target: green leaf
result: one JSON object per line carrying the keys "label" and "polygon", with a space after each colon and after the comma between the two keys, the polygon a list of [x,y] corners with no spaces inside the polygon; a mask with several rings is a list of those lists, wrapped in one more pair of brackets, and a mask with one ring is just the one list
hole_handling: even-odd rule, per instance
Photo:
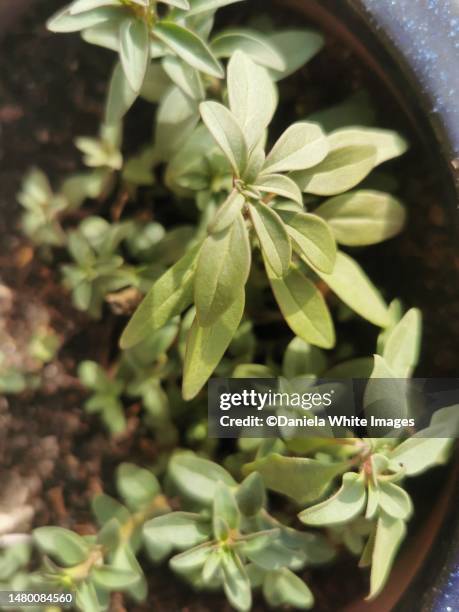
{"label": "green leaf", "polygon": [[298,204],[302,207],[303,205],[303,197],[301,192],[296,183],[288,177],[280,174],[260,174],[255,181],[254,187],[261,192],[279,195]]}
{"label": "green leaf", "polygon": [[267,158],[263,169],[263,173],[276,173],[281,172],[307,169],[317,165],[324,160],[329,152],[329,146],[327,138],[318,124],[302,122],[291,125],[281,136],[272,149]]}
{"label": "green leaf", "polygon": [[104,494],[100,494],[93,498],[91,502],[91,507],[94,514],[95,515],[99,525],[103,525],[113,519],[116,519],[122,526],[130,517],[130,512],[121,503],[109,496]]}
{"label": "green leaf", "polygon": [[326,302],[317,287],[297,269],[293,268],[282,278],[276,275],[266,261],[266,269],[274,295],[285,320],[294,333],[308,343],[324,348],[332,348],[335,343],[335,336],[333,324]]}
{"label": "green leaf", "polygon": [[327,365],[327,361],[324,353],[318,348],[306,342],[301,337],[295,337],[289,344],[284,354],[282,369],[283,375],[288,379],[304,376],[319,375],[325,371]]}
{"label": "green leaf", "polygon": [[174,512],[154,518],[146,523],[143,531],[148,550],[155,560],[160,560],[169,554],[173,549],[184,550],[191,548],[204,542],[209,538],[209,529],[208,524],[199,514],[195,514],[184,512]]}
{"label": "green leaf", "polygon": [[191,134],[199,121],[199,113],[196,101],[187,96],[178,87],[173,86],[163,95],[156,115],[155,148],[161,160],[167,161],[178,152]]}
{"label": "green leaf", "polygon": [[202,570],[202,579],[205,584],[210,584],[214,583],[219,580],[220,575],[222,555],[220,549],[216,549],[208,556],[205,562],[204,566]]}
{"label": "green leaf", "polygon": [[[29,565],[32,550],[30,544],[26,542],[18,542],[20,543],[15,543],[3,550],[0,555],[0,580],[2,584],[10,580],[14,581],[14,575],[21,569]],[[13,586],[11,582],[9,586]]]}
{"label": "green leaf", "polygon": [[374,359],[371,357],[366,357],[362,358],[357,358],[340,363],[332,367],[325,372],[324,377],[330,379],[366,378],[370,378],[374,364]]}
{"label": "green leaf", "polygon": [[274,210],[264,203],[258,203],[249,205],[249,213],[261,246],[264,256],[275,274],[280,277],[286,275],[289,270],[292,252],[290,240],[284,224],[279,216]]}
{"label": "green leaf", "polygon": [[120,44],[119,35],[119,30],[121,19],[111,19],[111,20],[100,23],[92,27],[86,29],[81,32],[81,36],[84,41],[91,44],[103,47],[118,53]]}
{"label": "green leaf", "polygon": [[132,18],[127,18],[121,23],[120,30],[120,57],[124,72],[127,79],[132,90],[138,93],[141,89],[144,79],[150,54],[149,41],[149,36],[147,24],[143,20]]}
{"label": "green leaf", "polygon": [[199,325],[205,327],[215,324],[243,291],[249,275],[251,263],[251,252],[247,229],[242,215],[238,214],[232,224],[220,233],[210,235],[203,244],[198,259],[194,288],[194,297]]}
{"label": "green leaf", "polygon": [[213,505],[213,517],[223,519],[230,530],[238,529],[240,522],[240,514],[236,499],[232,491],[228,486],[221,482],[219,482],[216,487]]}
{"label": "green leaf", "polygon": [[130,509],[137,510],[152,502],[155,497],[160,493],[160,486],[154,474],[148,470],[129,463],[122,463],[117,470],[117,487],[121,495]]}
{"label": "green leaf", "polygon": [[362,478],[358,474],[350,472],[351,473],[344,474],[341,488],[330,498],[312,507],[305,510],[298,515],[299,519],[306,525],[318,526],[342,524],[351,521],[361,513],[366,503],[366,492],[365,485]]}
{"label": "green leaf", "polygon": [[273,116],[277,103],[275,89],[267,71],[262,67],[256,64],[245,54],[241,51],[236,51],[229,62],[227,71],[228,93],[230,110],[237,121],[244,135],[250,152],[260,141]]}
{"label": "green leaf", "polygon": [[190,8],[190,3],[186,0],[159,0],[162,2],[171,6],[173,6],[183,10],[189,10]]}
{"label": "green leaf", "polygon": [[311,30],[290,29],[272,33],[269,37],[269,41],[276,47],[284,59],[287,67],[279,74],[274,71],[274,75],[277,80],[288,77],[299,69],[312,59],[322,48],[324,44],[324,39],[322,35]]}
{"label": "green leaf", "polygon": [[248,156],[247,144],[241,128],[233,114],[224,106],[216,102],[211,101],[201,103],[200,108],[202,119],[233,168],[235,175],[240,176],[246,168]]}
{"label": "green leaf", "polygon": [[332,274],[325,274],[316,269],[317,273],[330,288],[344,303],[361,316],[377,326],[384,327],[390,324],[390,318],[387,306],[383,300],[378,290],[376,289],[357,262],[347,255],[342,252],[338,251],[335,266]]}
{"label": "green leaf", "polygon": [[109,86],[105,111],[105,123],[111,125],[119,123],[123,117],[136,100],[138,94],[130,85],[127,79],[124,70],[118,61],[113,71]]}
{"label": "green leaf", "polygon": [[162,42],[187,64],[201,72],[217,78],[223,78],[224,74],[222,66],[214,56],[208,46],[192,31],[175,23],[166,21],[161,21],[155,25],[153,32],[156,37]]}
{"label": "green leaf", "polygon": [[292,173],[292,177],[297,183],[302,191],[316,195],[327,196],[338,194],[353,188],[361,182],[371,171],[374,167],[376,158],[376,149],[372,146],[351,145],[331,150],[328,156],[318,165],[311,169]]}
{"label": "green leaf", "polygon": [[434,466],[446,463],[455,439],[459,434],[459,408],[457,404],[440,409],[433,414],[430,426],[404,441],[392,451],[391,457],[403,466],[408,476],[415,476]]}
{"label": "green leaf", "polygon": [[379,489],[373,482],[373,478],[368,481],[367,499],[368,498],[365,516],[366,519],[371,520],[375,517],[379,507]]}
{"label": "green leaf", "polygon": [[204,98],[205,94],[201,78],[199,72],[193,69],[179,58],[169,55],[168,55],[163,59],[162,64],[164,71],[174,84],[175,83],[183,92],[183,93],[196,100],[199,101]]}
{"label": "green leaf", "polygon": [[123,350],[129,349],[137,344],[150,334],[163,327],[169,320],[178,315],[193,301],[193,286],[195,270],[195,265],[200,248],[199,244],[189,251],[171,268],[156,281],[136,311],[122,335],[120,345]]}
{"label": "green leaf", "polygon": [[[140,92],[140,96],[150,102],[155,104],[161,102],[162,98],[166,95],[171,86],[171,82],[164,70],[162,64],[155,62],[150,62],[147,69],[141,91]],[[174,56],[165,56],[171,59]]]}
{"label": "green leaf", "polygon": [[328,224],[315,214],[286,212],[280,211],[280,215],[287,227],[287,231],[297,248],[296,249],[303,258],[315,268],[325,273],[332,273],[335,265],[337,252],[335,240]]}
{"label": "green leaf", "polygon": [[413,505],[410,497],[404,489],[391,482],[379,481],[378,483],[379,489],[378,498],[378,502],[381,508],[390,516],[397,519],[407,520],[411,517],[413,510]]}
{"label": "green leaf", "polygon": [[230,550],[222,556],[223,582],[223,586],[225,594],[232,606],[237,610],[244,612],[250,610],[252,602],[251,586],[246,572],[238,556]]}
{"label": "green leaf", "polygon": [[333,231],[338,243],[349,246],[363,246],[375,244],[391,238],[399,233],[403,228],[406,218],[405,210],[399,201],[391,195],[381,192],[369,190],[361,190],[337,196],[326,201],[313,212],[327,221]]}
{"label": "green leaf", "polygon": [[242,292],[218,321],[209,327],[201,327],[196,318],[189,333],[187,344],[184,367],[183,390],[184,399],[189,400],[195,397],[205,384],[221,360],[238,328],[243,314],[245,302],[245,296]]}
{"label": "green leaf", "polygon": [[324,495],[335,478],[347,470],[349,466],[346,462],[334,463],[307,458],[287,457],[273,453],[244,466],[244,473],[257,471],[261,474],[267,488],[291,498],[299,504],[308,504],[314,502]]}
{"label": "green leaf", "polygon": [[55,33],[64,33],[77,32],[109,20],[117,16],[117,11],[110,7],[103,7],[75,15],[71,15],[69,6],[68,6],[55,13],[47,22],[47,29]]}
{"label": "green leaf", "polygon": [[101,608],[98,598],[97,592],[95,586],[90,582],[85,581],[79,585],[76,591],[76,604],[80,610],[84,610],[84,612],[100,612]]}
{"label": "green leaf", "polygon": [[260,474],[254,472],[245,478],[243,482],[239,486],[236,493],[236,499],[240,510],[244,516],[249,517],[256,515],[264,506],[266,499],[266,494],[264,484]]}
{"label": "green leaf", "polygon": [[312,593],[304,581],[286,567],[270,572],[266,577],[263,583],[263,594],[270,606],[277,608],[283,606],[292,606],[296,609],[309,609],[313,607],[314,603],[314,598]]}
{"label": "green leaf", "polygon": [[213,531],[214,539],[218,541],[223,544],[227,541],[230,536],[230,529],[225,520],[213,514]]}
{"label": "green leaf", "polygon": [[244,186],[248,192],[251,188],[252,184],[256,181],[262,168],[266,155],[265,156],[264,146],[265,144],[263,138],[252,150],[249,155],[247,165],[242,177]]}
{"label": "green leaf", "polygon": [[208,226],[208,232],[217,234],[224,231],[234,222],[241,212],[245,202],[245,198],[237,190],[233,190],[223,204],[219,208],[216,213],[214,218]]}
{"label": "green leaf", "polygon": [[78,369],[78,376],[83,385],[90,389],[97,390],[95,389],[103,390],[111,386],[111,381],[101,366],[95,362],[86,360],[79,364]]}
{"label": "green leaf", "polygon": [[148,589],[147,583],[141,567],[135,555],[130,546],[126,545],[118,547],[114,555],[112,561],[112,566],[119,569],[131,571],[137,575],[138,579],[133,585],[126,589],[131,597],[137,602],[141,602],[144,601],[147,595]]}
{"label": "green leaf", "polygon": [[193,16],[210,11],[214,11],[219,8],[245,0],[189,0],[191,8],[187,13],[187,16]]}
{"label": "green leaf", "polygon": [[211,43],[211,48],[217,58],[229,58],[238,50],[243,52],[251,58],[255,62],[261,66],[279,71],[283,71],[286,67],[284,59],[274,46],[270,44],[267,38],[256,31],[247,29],[233,29],[226,30],[215,37]]}
{"label": "green leaf", "polygon": [[332,149],[350,146],[373,146],[376,150],[376,158],[374,163],[374,167],[384,162],[402,155],[408,150],[408,142],[396,132],[388,130],[359,127],[348,127],[333,132],[328,136]]}
{"label": "green leaf", "polygon": [[34,540],[39,549],[44,553],[51,556],[56,561],[66,566],[71,566],[79,564],[86,560],[90,552],[90,546],[82,537],[75,533],[66,529],[59,527],[41,527],[34,530],[33,535]]}
{"label": "green leaf", "polygon": [[236,483],[231,475],[221,466],[211,461],[197,456],[190,452],[183,452],[173,456],[169,464],[168,471],[168,475],[174,483],[185,496],[207,506],[212,504],[214,500],[216,491],[217,483],[222,482],[230,487],[235,487]]}
{"label": "green leaf", "polygon": [[91,574],[91,578],[96,584],[98,586],[106,590],[122,591],[135,585],[138,581],[138,575],[131,570],[121,569],[104,565],[106,566],[98,566],[92,569]]}
{"label": "green leaf", "polygon": [[120,0],[76,0],[72,2],[69,8],[70,15],[75,15],[83,12],[88,11],[105,6],[120,6]]}
{"label": "green leaf", "polygon": [[415,476],[436,465],[441,465],[447,462],[453,443],[453,439],[445,438],[431,438],[414,436],[405,441],[393,451],[391,456],[405,468],[407,476]]}
{"label": "green leaf", "polygon": [[370,582],[370,593],[367,599],[374,599],[381,592],[385,585],[391,571],[392,565],[401,543],[405,536],[406,532],[406,527],[403,520],[392,518],[383,512],[378,520],[372,558],[372,564]]}
{"label": "green leaf", "polygon": [[173,557],[169,563],[172,569],[176,572],[186,574],[197,570],[203,567],[208,558],[213,551],[213,547],[209,544],[205,543]]}
{"label": "green leaf", "polygon": [[398,324],[391,330],[386,339],[382,356],[393,372],[401,378],[409,378],[417,364],[419,359],[422,330],[422,315],[419,310],[413,308],[407,312]]}

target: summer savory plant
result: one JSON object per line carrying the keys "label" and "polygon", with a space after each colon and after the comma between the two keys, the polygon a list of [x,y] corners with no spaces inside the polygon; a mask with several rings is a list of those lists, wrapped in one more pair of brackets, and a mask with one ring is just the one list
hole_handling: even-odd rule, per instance
{"label": "summer savory plant", "polygon": [[[227,448],[207,436],[206,382],[213,375],[225,377],[277,378],[284,388],[313,384],[316,379],[368,378],[364,407],[370,415],[389,384],[397,414],[410,414],[405,391],[419,360],[423,315],[394,298],[389,304],[358,262],[360,250],[392,238],[404,228],[407,210],[396,196],[397,180],[378,167],[406,152],[408,144],[399,133],[377,127],[370,98],[361,93],[330,109],[291,112],[296,107],[283,83],[311,60],[324,45],[321,35],[307,29],[275,29],[268,18],[214,32],[216,10],[244,0],[75,0],[48,20],[52,32],[80,32],[84,42],[114,51],[117,59],[108,83],[105,109],[98,134],[74,138],[85,168],[53,185],[39,168],[26,174],[17,200],[23,208],[22,231],[41,255],[61,268],[64,286],[74,307],[93,319],[110,318],[117,333],[108,365],[87,358],[78,365],[78,382],[86,393],[85,412],[98,415],[114,439],[129,435],[128,407],[153,434],[157,455],[149,466],[122,463],[114,474],[119,499],[102,492],[91,501],[96,529],[87,535],[54,525],[35,528],[32,539],[0,554],[1,587],[33,589],[37,585],[73,592],[80,612],[110,611],[112,594],[121,592],[128,602],[145,602],[155,565],[168,561],[171,571],[198,591],[221,591],[235,610],[248,611],[259,591],[269,607],[313,608],[315,581],[303,570],[325,564],[334,580],[333,562],[344,548],[360,558],[360,567],[369,568],[369,598],[374,598],[383,590],[417,504],[408,491],[409,479],[449,460],[458,423],[456,405],[435,412],[427,431],[411,436],[369,430],[373,438],[356,438],[346,429],[341,438],[301,438],[294,428],[281,428],[277,439],[242,438]],[[123,148],[123,118],[139,96],[152,105],[153,135],[128,155]],[[341,329],[348,319],[366,321],[376,329],[374,354],[363,357],[358,343],[342,342]],[[30,350],[42,364],[54,358],[61,347],[50,332],[30,338]],[[31,387],[24,376],[0,358],[0,387],[9,394]],[[285,125],[286,108],[293,121]],[[265,332],[274,323],[276,335]]]}

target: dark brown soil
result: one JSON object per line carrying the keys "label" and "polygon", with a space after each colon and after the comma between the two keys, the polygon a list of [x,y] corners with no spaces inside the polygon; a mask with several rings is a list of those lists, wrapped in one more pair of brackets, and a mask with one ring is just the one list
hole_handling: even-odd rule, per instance
{"label": "dark brown soil", "polygon": [[[103,324],[91,322],[71,307],[68,296],[60,286],[58,271],[43,263],[17,229],[18,207],[14,199],[23,174],[31,166],[39,166],[58,184],[60,178],[78,168],[79,156],[71,143],[76,135],[96,133],[106,85],[113,59],[111,53],[82,44],[77,36],[49,35],[42,26],[47,16],[62,5],[61,0],[43,0],[4,36],[0,46],[0,337],[18,364],[25,359],[25,347],[34,329],[43,323],[58,333],[63,344],[57,359],[42,372],[45,383],[40,393],[30,393],[17,399],[0,397],[0,480],[17,493],[10,510],[20,513],[22,526],[57,524],[88,534],[95,530],[89,510],[89,500],[98,491],[112,492],[112,470],[123,459],[152,465],[158,452],[154,440],[138,418],[138,405],[128,406],[129,432],[117,439],[110,439],[97,418],[88,418],[82,411],[83,392],[75,376],[76,363],[85,357],[109,364],[115,320],[108,312]],[[416,305],[423,309],[426,327],[423,359],[418,373],[423,376],[445,377],[458,375],[456,355],[459,338],[459,297],[457,287],[459,262],[436,168],[417,144],[398,168],[403,181],[403,196],[410,209],[410,222],[404,236],[381,248],[369,249],[363,258],[391,297],[401,295],[407,306]],[[392,103],[341,43],[329,39],[326,51],[304,71],[298,95],[297,80],[287,85],[294,90],[297,106],[308,112],[337,101],[363,85],[373,92],[384,111],[380,123],[405,124]],[[230,607],[220,596],[197,596],[164,568],[150,569],[150,598],[145,606],[135,606],[119,597],[113,603],[112,610],[182,612],[230,611]],[[355,561],[346,558],[332,570],[333,582],[326,570],[314,570],[309,579],[317,598],[317,612],[338,610],[366,588],[361,573],[354,572]],[[374,339],[363,327],[351,325],[343,334],[362,334],[362,349],[371,349]],[[150,119],[140,103],[137,122],[131,133],[143,135]],[[24,363],[27,370],[34,371],[36,364]],[[256,610],[265,610],[264,604],[258,603]],[[0,504],[7,498],[0,492]]]}

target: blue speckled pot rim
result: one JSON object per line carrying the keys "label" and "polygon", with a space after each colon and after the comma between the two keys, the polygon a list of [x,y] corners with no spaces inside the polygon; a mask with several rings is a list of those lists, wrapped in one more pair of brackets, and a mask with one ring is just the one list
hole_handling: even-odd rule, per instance
{"label": "blue speckled pot rim", "polygon": [[[422,103],[423,109],[435,133],[445,159],[456,195],[455,209],[459,200],[459,0],[343,0],[353,10],[363,16],[378,37],[384,42],[385,46],[411,79]],[[332,0],[335,4],[342,0]]]}

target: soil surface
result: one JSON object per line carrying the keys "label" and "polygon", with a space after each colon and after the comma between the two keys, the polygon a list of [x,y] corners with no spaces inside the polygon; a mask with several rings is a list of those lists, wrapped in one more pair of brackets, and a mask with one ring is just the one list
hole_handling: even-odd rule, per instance
{"label": "soil surface", "polygon": [[[59,0],[43,0],[6,34],[0,43],[0,346],[13,363],[34,374],[38,367],[25,353],[33,331],[46,327],[58,333],[62,347],[56,359],[40,372],[43,382],[40,392],[28,392],[17,398],[0,398],[0,511],[10,514],[17,530],[39,525],[58,524],[86,534],[96,530],[89,511],[90,498],[98,491],[113,493],[113,467],[125,460],[147,465],[154,463],[158,452],[155,440],[139,419],[139,405],[128,406],[129,426],[126,434],[111,440],[98,419],[88,417],[82,410],[84,393],[75,375],[77,362],[88,357],[108,366],[119,323],[108,310],[101,323],[91,321],[71,307],[68,294],[61,287],[58,269],[41,260],[18,230],[18,206],[15,199],[23,174],[31,165],[41,167],[57,186],[61,178],[80,167],[79,155],[72,143],[75,136],[96,133],[101,115],[105,90],[113,61],[112,53],[83,44],[77,36],[50,35],[43,26],[45,19],[63,3]],[[373,247],[361,255],[372,276],[385,288],[388,297],[402,296],[407,306],[421,306],[425,316],[425,337],[419,376],[444,377],[457,375],[457,349],[459,337],[458,255],[435,164],[413,138],[412,152],[394,166],[402,179],[401,195],[409,207],[410,220],[405,235],[380,247]],[[379,125],[406,126],[391,100],[358,62],[339,42],[328,38],[326,50],[286,86],[297,108],[306,114],[341,100],[362,87],[368,89],[381,108]],[[230,611],[229,605],[219,596],[197,596],[165,568],[152,568],[145,559],[144,566],[150,578],[149,602],[139,607],[117,596],[111,610],[182,612]],[[327,568],[311,571],[306,578],[315,592],[318,612],[338,610],[366,589],[365,576],[355,570],[356,560],[345,557],[332,569],[333,582]],[[130,134],[133,145],[150,129],[151,118],[147,106],[139,102]],[[374,344],[374,334],[363,325],[351,323],[343,327],[343,334],[360,339],[363,354]],[[425,486],[440,487],[444,474],[416,482],[416,488],[425,493]],[[285,13],[279,19],[297,26],[295,16]],[[228,11],[229,19],[243,19],[242,12]],[[264,604],[258,601],[254,610],[265,610]],[[421,521],[427,507],[418,514]]]}

